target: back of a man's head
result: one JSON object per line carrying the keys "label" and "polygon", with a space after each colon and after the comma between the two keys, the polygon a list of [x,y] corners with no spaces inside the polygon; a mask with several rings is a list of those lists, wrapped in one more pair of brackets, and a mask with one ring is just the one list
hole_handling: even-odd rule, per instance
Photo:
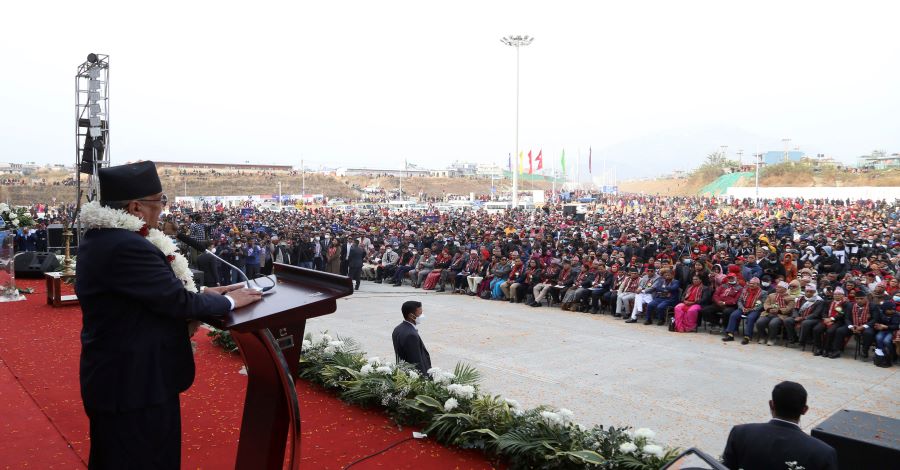
{"label": "back of a man's head", "polygon": [[799,421],[801,415],[806,412],[807,392],[801,384],[790,381],[783,381],[775,386],[772,392],[772,399],[771,406],[773,414],[776,418],[794,421]]}

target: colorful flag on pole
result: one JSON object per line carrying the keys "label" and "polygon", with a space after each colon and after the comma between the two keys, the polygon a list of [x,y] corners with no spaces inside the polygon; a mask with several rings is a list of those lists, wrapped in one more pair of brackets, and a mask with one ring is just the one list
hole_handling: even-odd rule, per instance
{"label": "colorful flag on pole", "polygon": [[520,151],[518,157],[518,167],[517,169],[520,176],[523,172],[523,163],[524,151]]}
{"label": "colorful flag on pole", "polygon": [[589,166],[589,173],[592,173],[592,156],[591,147],[589,147],[589,158],[588,162]]}
{"label": "colorful flag on pole", "polygon": [[536,170],[540,172],[543,168],[542,157],[542,149],[540,149],[538,154],[536,158],[537,166]]}
{"label": "colorful flag on pole", "polygon": [[532,152],[533,151],[529,150],[528,157],[529,169],[528,174],[532,174],[533,172],[533,163]]}
{"label": "colorful flag on pole", "polygon": [[511,153],[509,153],[508,156],[508,169],[511,173],[512,171],[512,166]]}
{"label": "colorful flag on pole", "polygon": [[566,173],[565,152],[564,148],[562,151],[560,163],[561,168],[563,176],[565,177]]}

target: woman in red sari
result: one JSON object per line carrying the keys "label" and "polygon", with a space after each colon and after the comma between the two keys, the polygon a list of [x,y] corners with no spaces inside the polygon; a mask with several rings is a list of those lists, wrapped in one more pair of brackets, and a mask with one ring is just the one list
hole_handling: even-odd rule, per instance
{"label": "woman in red sari", "polygon": [[691,332],[695,330],[697,326],[698,315],[701,308],[701,302],[706,296],[707,286],[704,285],[700,277],[696,275],[692,277],[692,283],[684,292],[682,302],[675,306],[674,311],[675,331],[680,332]]}
{"label": "woman in red sari", "polygon": [[436,258],[434,268],[427,276],[423,284],[423,290],[433,290],[440,279],[442,271],[448,267],[452,257],[448,248],[444,247],[440,254]]}

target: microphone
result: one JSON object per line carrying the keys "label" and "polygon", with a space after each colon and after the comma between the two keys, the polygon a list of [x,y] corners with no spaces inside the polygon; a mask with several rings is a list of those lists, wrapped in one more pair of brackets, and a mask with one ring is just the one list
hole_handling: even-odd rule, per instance
{"label": "microphone", "polygon": [[202,252],[208,253],[223,263],[239,273],[246,283],[247,288],[258,290],[262,292],[267,291],[273,287],[251,287],[249,279],[243,271],[225,260],[206,248],[203,244],[187,235],[183,233],[177,233],[176,238],[192,248]]}

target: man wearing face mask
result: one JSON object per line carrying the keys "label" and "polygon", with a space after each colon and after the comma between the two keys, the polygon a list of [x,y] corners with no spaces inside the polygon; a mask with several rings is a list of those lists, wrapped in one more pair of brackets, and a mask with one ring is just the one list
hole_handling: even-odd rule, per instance
{"label": "man wearing face mask", "polygon": [[424,316],[421,302],[415,301],[407,301],[402,304],[401,309],[403,320],[393,331],[392,340],[397,363],[401,360],[414,365],[422,374],[427,376],[427,372],[431,367],[430,356],[418,332],[418,326],[422,323]]}
{"label": "man wearing face mask", "polygon": [[780,275],[783,279],[786,275],[786,270],[782,263],[778,262],[778,255],[774,252],[769,254],[758,263],[764,275],[768,275],[772,279],[776,279]]}
{"label": "man wearing face mask", "polygon": [[[243,272],[246,272],[246,250],[241,239],[236,239],[231,254],[232,255],[230,260],[226,258],[232,264]],[[231,269],[231,282],[234,283],[240,282],[242,278],[240,274],[237,270]]]}
{"label": "man wearing face mask", "polygon": [[286,241],[282,240],[277,236],[272,236],[272,242],[274,246],[274,262],[279,263],[288,264],[292,264],[291,250],[287,245]]}
{"label": "man wearing face mask", "polygon": [[784,325],[788,337],[789,345],[797,344],[797,329],[800,328],[799,340],[801,347],[804,346],[811,336],[813,327],[821,321],[821,311],[824,307],[825,303],[824,299],[818,295],[816,288],[811,282],[804,288],[804,296],[796,300],[794,313],[791,317],[784,320]]}
{"label": "man wearing face mask", "polygon": [[[215,287],[220,285],[219,278],[220,263],[214,255],[208,252],[202,252],[197,258],[196,264],[198,270],[203,272],[204,276],[204,285],[207,287]],[[211,252],[215,253],[216,249],[214,241],[203,242]]]}
{"label": "man wearing face mask", "polygon": [[674,270],[675,279],[678,280],[681,286],[687,286],[691,284],[694,273],[693,259],[689,256],[685,255],[680,262],[676,263]]}
{"label": "man wearing face mask", "polygon": [[380,263],[376,268],[376,283],[382,283],[384,278],[392,276],[396,270],[398,261],[400,260],[400,255],[394,250],[398,247],[388,245],[385,249],[385,251]]}

